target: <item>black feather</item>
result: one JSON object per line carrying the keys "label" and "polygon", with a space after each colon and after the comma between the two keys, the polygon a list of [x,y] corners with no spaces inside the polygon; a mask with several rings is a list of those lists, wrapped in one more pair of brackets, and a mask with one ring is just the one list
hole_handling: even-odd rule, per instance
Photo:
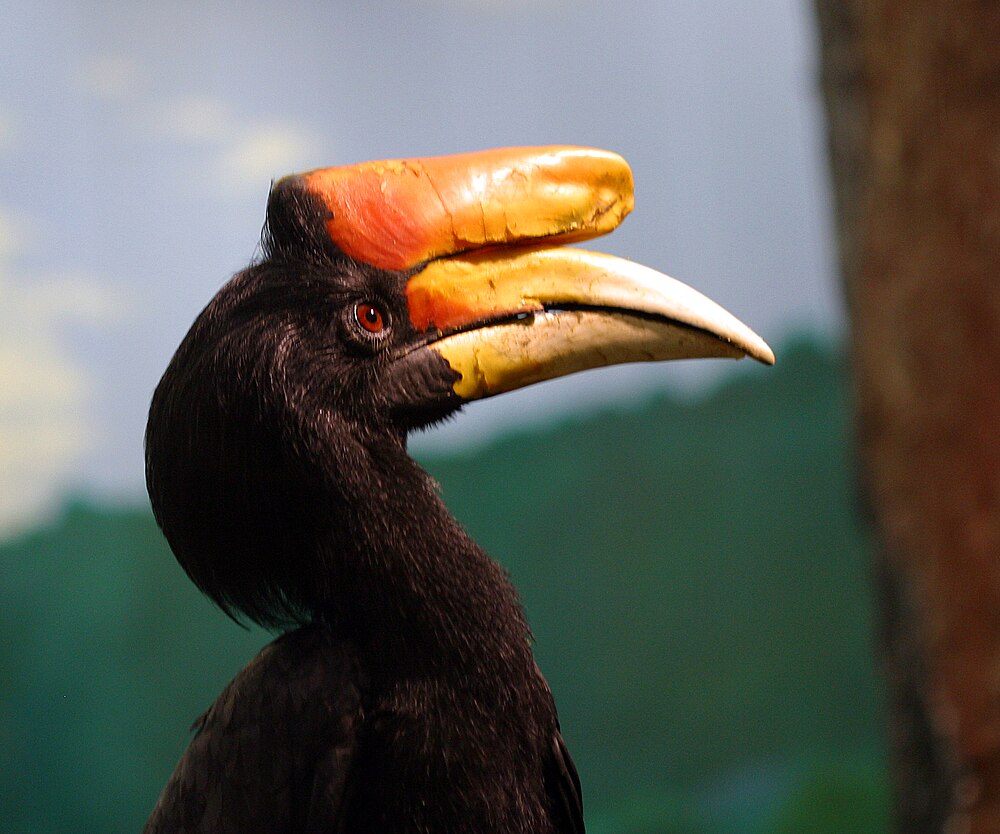
{"label": "black feather", "polygon": [[[554,702],[531,657],[531,636],[516,593],[503,570],[474,543],[443,506],[434,483],[405,452],[408,432],[455,409],[447,399],[435,415],[400,408],[391,373],[393,361],[426,339],[408,322],[405,275],[356,264],[315,240],[315,207],[284,193],[272,197],[263,259],[228,283],[195,321],[153,396],[146,439],[147,483],[155,515],[182,566],[201,589],[231,615],[277,628],[303,626],[274,642],[229,685],[204,718],[146,827],[148,832],[289,832],[539,834],[583,831],[579,784],[558,730]],[[386,332],[374,335],[360,331],[351,315],[360,301],[376,303],[385,314]],[[424,374],[427,386],[451,387],[445,364]]]}

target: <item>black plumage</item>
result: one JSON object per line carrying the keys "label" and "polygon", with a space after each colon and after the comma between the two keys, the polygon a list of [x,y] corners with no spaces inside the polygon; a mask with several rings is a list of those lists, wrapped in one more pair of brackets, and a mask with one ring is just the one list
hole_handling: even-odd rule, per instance
{"label": "black plumage", "polygon": [[[233,681],[196,725],[196,734],[147,823],[146,832],[225,831],[312,832],[582,832],[580,786],[559,731],[553,699],[532,658],[530,634],[515,591],[503,570],[474,543],[445,509],[434,483],[406,454],[407,432],[457,407],[446,399],[436,412],[404,406],[425,400],[394,388],[393,361],[427,339],[408,322],[403,289],[408,276],[359,264],[306,235],[297,242],[286,213],[312,211],[295,203],[271,209],[263,259],[233,279],[197,318],[154,394],[147,433],[147,481],[156,517],[182,565],[200,588],[232,614],[291,631],[271,644]],[[447,389],[454,375],[442,360],[423,367],[419,385]],[[383,331],[371,334],[357,323],[359,304],[375,305],[383,318]]]}
{"label": "black plumage", "polygon": [[232,279],[196,319],[153,395],[146,437],[147,484],[154,513],[176,556],[193,581],[230,615],[286,631],[235,679],[206,714],[147,824],[147,832],[343,832],[347,834],[561,834],[584,831],[579,781],[562,739],[551,694],[532,658],[531,635],[515,591],[504,571],[477,546],[446,510],[436,486],[406,453],[407,435],[454,412],[461,403],[599,365],[704,356],[775,360],[768,346],[744,324],[686,285],[629,261],[561,245],[608,232],[632,209],[632,174],[620,156],[589,148],[551,147],[503,149],[436,159],[375,162],[292,175],[272,187],[260,260]]}

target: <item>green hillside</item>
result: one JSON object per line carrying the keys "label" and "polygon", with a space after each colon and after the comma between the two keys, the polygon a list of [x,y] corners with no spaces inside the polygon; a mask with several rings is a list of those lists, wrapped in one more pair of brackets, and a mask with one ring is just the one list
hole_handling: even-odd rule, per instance
{"label": "green hillside", "polygon": [[[590,831],[647,834],[666,832],[883,832],[887,827],[877,684],[870,656],[871,619],[864,540],[853,515],[845,383],[839,358],[802,342],[782,350],[775,370],[741,368],[713,394],[688,403],[664,398],[531,434],[513,436],[462,457],[425,459],[449,505],[478,540],[509,569],[520,589],[537,639],[536,654],[557,698],[567,739],[582,774]],[[121,832],[138,830],[187,740],[187,726],[268,636],[239,628],[199,597],[174,561],[147,510],[116,510],[76,503],[52,526],[0,546],[0,808],[0,832]]]}

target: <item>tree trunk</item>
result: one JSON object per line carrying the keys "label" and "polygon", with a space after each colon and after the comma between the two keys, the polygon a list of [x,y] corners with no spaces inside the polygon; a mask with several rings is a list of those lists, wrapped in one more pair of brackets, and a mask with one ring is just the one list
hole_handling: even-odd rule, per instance
{"label": "tree trunk", "polygon": [[852,327],[858,449],[862,484],[880,547],[874,570],[890,699],[890,737],[897,830],[907,834],[1000,831],[1000,4],[994,0],[817,0],[842,266]]}

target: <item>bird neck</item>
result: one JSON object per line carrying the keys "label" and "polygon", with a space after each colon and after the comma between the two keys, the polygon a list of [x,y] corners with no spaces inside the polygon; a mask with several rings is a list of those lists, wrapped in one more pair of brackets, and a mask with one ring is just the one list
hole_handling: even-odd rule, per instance
{"label": "bird neck", "polygon": [[367,496],[364,505],[351,508],[346,526],[341,519],[331,531],[330,544],[342,554],[337,587],[331,589],[330,613],[369,657],[378,658],[377,669],[392,670],[392,675],[433,673],[461,677],[465,686],[478,681],[492,687],[505,680],[522,684],[536,675],[530,644],[531,637],[517,593],[504,570],[477,545],[447,510],[433,481],[406,454],[387,456],[382,446],[365,467],[365,488],[352,487],[351,494]]}

